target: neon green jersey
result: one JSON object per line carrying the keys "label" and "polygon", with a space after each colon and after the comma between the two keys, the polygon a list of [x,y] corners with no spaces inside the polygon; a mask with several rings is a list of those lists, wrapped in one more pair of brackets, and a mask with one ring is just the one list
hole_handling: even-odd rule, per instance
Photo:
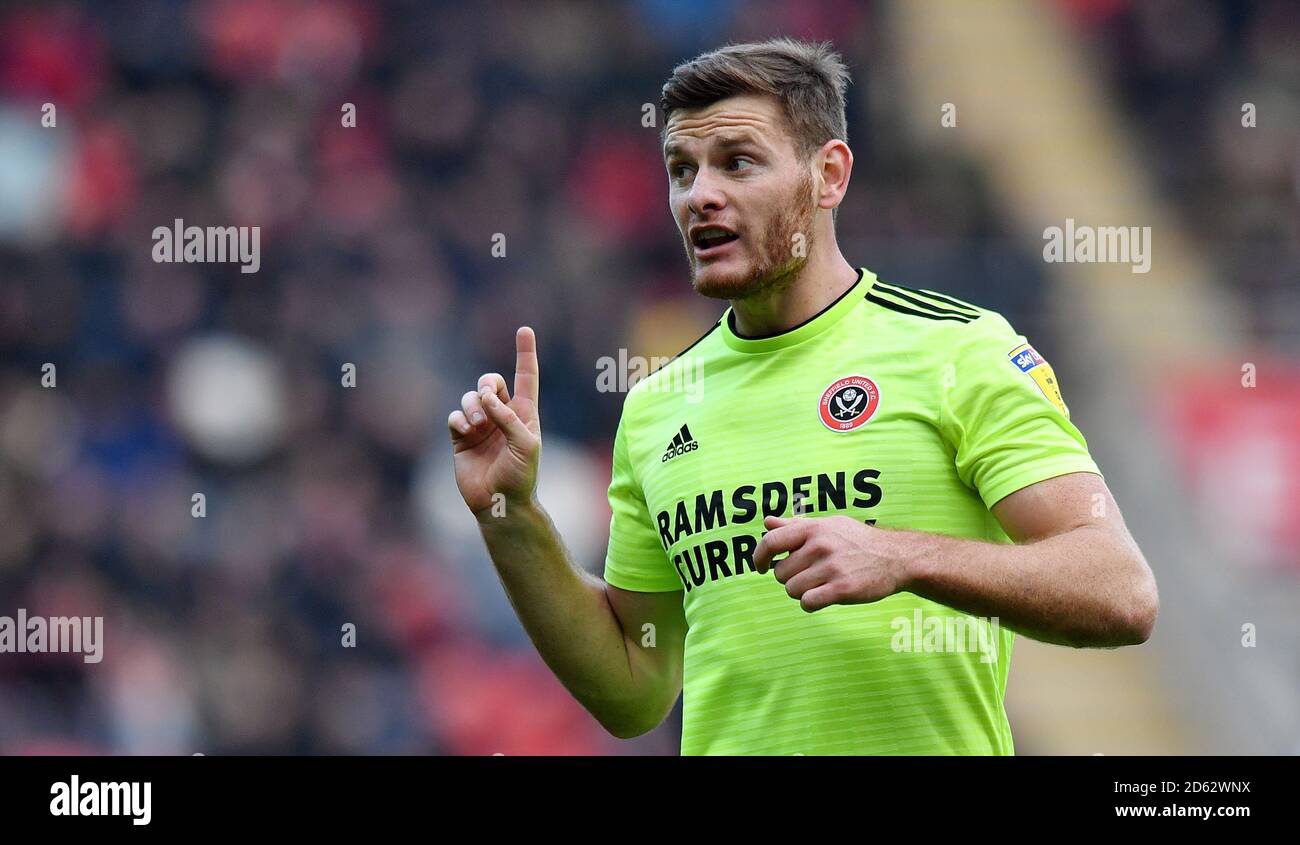
{"label": "neon green jersey", "polygon": [[1098,471],[1058,392],[1050,367],[1000,315],[942,295],[886,284],[864,269],[851,289],[811,320],[776,336],[750,340],[736,335],[730,308],[707,334],[663,369],[636,384],[626,398],[614,446],[607,582],[629,591],[682,591],[686,620],[682,754],[1012,754],[1013,742],[1003,703],[1014,634],[998,625],[905,592],[868,605],[836,605],[807,614],[771,573],[755,573],[751,560],[767,515],[850,516],[887,528],[909,529],[1003,543],[1010,542],[988,509],[1019,488],[1066,473]]}

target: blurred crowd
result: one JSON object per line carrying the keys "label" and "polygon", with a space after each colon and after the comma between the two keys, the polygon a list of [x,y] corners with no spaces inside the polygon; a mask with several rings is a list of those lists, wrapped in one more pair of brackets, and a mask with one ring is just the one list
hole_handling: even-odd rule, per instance
{"label": "blurred crowd", "polygon": [[[1300,356],[1300,144],[1300,5],[1284,0],[1244,3],[1233,0],[1122,2],[1115,0],[1070,0],[1069,6],[1095,54],[1095,65],[1108,73],[1107,86],[1129,117],[1153,180],[1197,246],[1207,252],[1219,281],[1232,289],[1245,309],[1255,341],[1277,355]],[[1248,125],[1262,131],[1242,131]]]}
{"label": "blurred crowd", "polygon": [[[849,257],[910,285],[940,286],[1033,327],[1042,268],[1034,253],[1000,247],[972,261],[952,244],[999,243],[1000,220],[978,170],[904,138],[890,98],[893,69],[873,4],[650,0],[621,3],[377,3],[334,0],[143,1],[108,4],[42,3],[0,11],[0,615],[103,615],[104,662],[86,665],[79,655],[6,655],[0,661],[0,753],[675,753],[674,724],[634,742],[611,741],[548,673],[517,624],[450,478],[445,418],[483,371],[511,372],[515,327],[536,328],[542,365],[543,497],[582,566],[599,571],[604,555],[609,448],[623,397],[596,391],[596,361],[611,354],[670,355],[694,341],[722,308],[690,293],[681,245],[668,213],[656,125],[642,119],[674,64],[718,43],[784,34],[833,40],[855,74],[849,112],[857,188],[837,219]],[[1067,3],[1086,27],[1123,32],[1117,87],[1138,92],[1131,108],[1151,111],[1153,161],[1171,192],[1191,192],[1206,235],[1240,242],[1269,227],[1290,227],[1276,254],[1235,251],[1231,273],[1280,299],[1295,295],[1295,150],[1241,151],[1198,115],[1260,74],[1271,80],[1261,122],[1296,104],[1295,9],[1279,3],[1249,20],[1209,2],[1167,36],[1184,11],[1149,22],[1139,4]],[[154,263],[151,231],[179,219],[197,226],[261,226],[261,270],[241,275],[237,265]],[[1226,195],[1201,177],[1200,147],[1243,196]],[[1195,82],[1198,69],[1214,77],[1214,92]]]}

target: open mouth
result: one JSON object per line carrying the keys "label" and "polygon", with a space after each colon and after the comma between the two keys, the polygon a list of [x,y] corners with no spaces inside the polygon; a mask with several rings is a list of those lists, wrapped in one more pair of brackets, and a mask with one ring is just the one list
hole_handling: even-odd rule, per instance
{"label": "open mouth", "polygon": [[730,243],[738,239],[738,235],[728,230],[718,227],[703,227],[692,234],[691,241],[696,250],[701,253],[706,253]]}

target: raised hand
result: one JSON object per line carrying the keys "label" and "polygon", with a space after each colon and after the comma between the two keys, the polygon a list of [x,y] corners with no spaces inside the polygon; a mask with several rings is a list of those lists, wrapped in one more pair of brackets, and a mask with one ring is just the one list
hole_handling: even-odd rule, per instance
{"label": "raised hand", "polygon": [[452,442],[455,476],[458,487],[468,507],[477,514],[492,507],[494,494],[501,493],[507,502],[529,502],[534,495],[541,448],[540,425],[538,410],[539,371],[535,335],[531,328],[521,326],[516,335],[516,365],[513,399],[507,390],[504,377],[497,373],[486,373],[479,378],[477,391],[468,391],[462,397],[461,408],[449,414],[448,425]]}

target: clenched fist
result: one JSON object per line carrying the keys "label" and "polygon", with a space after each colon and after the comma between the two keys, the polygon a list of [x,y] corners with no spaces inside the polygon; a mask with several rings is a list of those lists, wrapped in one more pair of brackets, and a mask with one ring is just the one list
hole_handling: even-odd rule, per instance
{"label": "clenched fist", "polygon": [[[764,573],[772,568],[778,581],[785,585],[787,594],[799,601],[803,611],[812,612],[834,604],[858,604],[874,602],[907,589],[907,564],[916,551],[911,533],[883,530],[846,516],[785,518],[768,516],[763,523],[768,530],[755,549],[753,560],[757,572]],[[773,566],[773,557],[784,552],[791,553]]]}

